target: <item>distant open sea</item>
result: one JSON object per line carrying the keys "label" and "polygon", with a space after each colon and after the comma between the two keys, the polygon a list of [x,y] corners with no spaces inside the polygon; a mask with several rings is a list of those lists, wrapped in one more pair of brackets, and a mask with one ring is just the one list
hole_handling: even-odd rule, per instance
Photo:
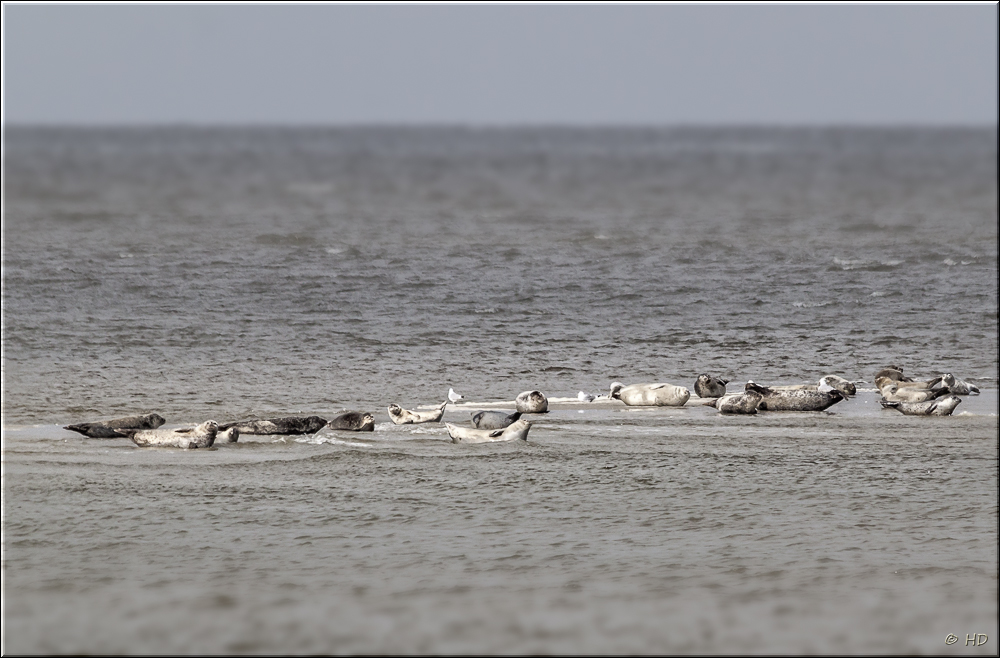
{"label": "distant open sea", "polygon": [[[5,653],[864,653],[997,654],[998,633],[998,162],[997,129],[613,128],[4,128],[3,230],[4,644]],[[611,381],[692,384],[703,371],[741,385],[811,383],[830,373],[858,382],[859,394],[822,412],[726,417],[694,400],[682,408],[628,408],[618,402],[576,403],[577,391],[607,394]],[[127,439],[92,440],[62,429],[67,424],[156,411],[172,426],[302,414],[330,418],[349,409],[374,413],[377,431],[360,435],[325,429],[311,438],[243,436],[237,444],[203,450],[139,449]],[[536,416],[526,444],[453,445],[442,424],[392,426],[385,406],[422,409],[443,402],[450,386],[467,398],[448,407],[445,421],[464,424],[479,408],[511,409],[517,393],[537,388],[553,400],[551,413]],[[949,372],[980,387],[948,417],[915,418],[879,407],[872,375],[890,362],[917,379]],[[988,636],[980,646],[966,645],[966,634]]]}

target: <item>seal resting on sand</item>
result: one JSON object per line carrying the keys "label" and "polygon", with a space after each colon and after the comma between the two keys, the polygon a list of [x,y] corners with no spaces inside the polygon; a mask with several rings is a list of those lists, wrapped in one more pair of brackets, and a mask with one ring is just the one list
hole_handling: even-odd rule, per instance
{"label": "seal resting on sand", "polygon": [[951,395],[940,399],[917,403],[894,401],[880,400],[880,404],[885,408],[892,408],[906,415],[939,416],[946,416],[951,415],[957,405],[961,403],[961,399],[955,395]]}
{"label": "seal resting on sand", "polygon": [[493,430],[504,429],[520,419],[522,412],[516,412],[512,414],[508,414],[502,411],[480,411],[472,416],[471,422],[475,428],[485,430]]}
{"label": "seal resting on sand", "polygon": [[90,438],[127,438],[130,433],[117,430],[149,430],[158,428],[165,423],[165,419],[156,413],[138,416],[132,416],[103,421],[83,423],[65,426],[64,429],[80,433]]}
{"label": "seal resting on sand", "polygon": [[719,398],[726,395],[726,385],[729,380],[722,379],[705,374],[700,374],[697,378],[694,387],[695,392],[698,397],[705,398]]}
{"label": "seal resting on sand", "polygon": [[822,411],[847,398],[844,394],[835,389],[825,392],[802,390],[790,390],[782,391],[758,385],[751,381],[745,385],[745,391],[755,391],[761,394],[762,398],[757,408],[762,411]]}
{"label": "seal resting on sand", "polygon": [[390,404],[387,409],[391,421],[395,424],[416,424],[432,422],[439,422],[442,418],[448,401],[446,401],[433,410],[425,412],[412,411],[404,409],[396,404]]}
{"label": "seal resting on sand", "polygon": [[704,405],[716,408],[720,413],[727,414],[757,414],[758,406],[762,399],[762,395],[756,391],[750,390],[740,394],[733,394],[720,397],[704,402]]}
{"label": "seal resting on sand", "polygon": [[955,376],[949,373],[941,376],[940,386],[948,388],[954,395],[979,395],[980,391],[978,387],[965,381],[957,379]]}
{"label": "seal resting on sand", "polygon": [[289,435],[314,434],[327,425],[327,420],[317,416],[307,417],[290,417],[229,423],[218,427],[223,431],[236,427],[240,434],[255,435]]}
{"label": "seal resting on sand", "polygon": [[214,445],[227,444],[239,442],[238,441],[240,433],[238,428],[234,426],[224,431],[218,431],[215,438]]}
{"label": "seal resting on sand", "polygon": [[211,420],[191,428],[184,428],[168,430],[153,429],[147,430],[130,430],[131,439],[138,447],[172,447],[186,449],[206,448],[213,446],[218,430],[218,424]]}
{"label": "seal resting on sand", "polygon": [[374,431],[374,418],[372,414],[365,412],[346,412],[329,421],[328,426],[333,429],[337,429],[355,431]]}
{"label": "seal resting on sand", "polygon": [[932,390],[928,389],[908,388],[900,388],[897,382],[886,384],[881,390],[883,400],[888,401],[915,403],[924,402],[952,394],[948,388],[941,388]]}
{"label": "seal resting on sand", "polygon": [[446,423],[447,428],[452,439],[453,443],[479,443],[522,440],[526,441],[531,422],[525,419],[521,419],[501,430],[488,430],[472,429]]}
{"label": "seal resting on sand", "polygon": [[610,389],[609,398],[620,400],[629,406],[683,406],[690,397],[690,392],[687,388],[666,383],[645,383],[626,386],[620,382],[613,382]]}
{"label": "seal resting on sand", "polygon": [[546,396],[539,391],[536,390],[532,391],[526,391],[521,393],[516,397],[515,402],[516,411],[523,413],[544,413],[548,411],[548,402]]}

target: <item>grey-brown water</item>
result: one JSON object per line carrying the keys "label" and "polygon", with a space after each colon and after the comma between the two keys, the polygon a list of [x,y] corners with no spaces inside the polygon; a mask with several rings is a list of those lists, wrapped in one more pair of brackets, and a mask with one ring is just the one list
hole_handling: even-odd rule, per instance
{"label": "grey-brown water", "polygon": [[[6,129],[4,172],[4,613],[6,652],[657,653],[798,652],[997,653],[997,136],[995,130],[180,129]],[[384,407],[431,408],[453,387],[471,402],[449,406],[444,420],[457,423],[531,388],[557,399],[607,391],[610,382],[666,381],[690,387],[701,371],[741,382],[799,383],[835,373],[861,383],[859,395],[820,414],[771,412],[733,419],[704,406],[631,410],[616,402],[554,402],[552,413],[536,416],[526,444],[451,445],[443,425],[393,426]],[[75,422],[157,411],[169,426],[293,414],[332,416],[351,408],[376,414],[374,434],[323,430],[314,437],[242,437],[238,444],[205,450],[138,449],[128,439],[92,440],[59,428]],[[878,407],[871,376],[885,363],[900,363],[915,377],[951,372],[983,388],[947,418],[913,418]],[[966,634],[988,636],[984,645],[966,647]]]}

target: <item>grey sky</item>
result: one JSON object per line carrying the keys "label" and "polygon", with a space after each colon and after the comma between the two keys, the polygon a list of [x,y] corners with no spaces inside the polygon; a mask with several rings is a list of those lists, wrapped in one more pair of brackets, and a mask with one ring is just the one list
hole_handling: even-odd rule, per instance
{"label": "grey sky", "polygon": [[304,124],[371,123],[554,124],[997,124],[997,5],[635,5],[631,6],[469,5],[455,7],[439,5],[4,5],[4,110],[6,123],[95,123]]}

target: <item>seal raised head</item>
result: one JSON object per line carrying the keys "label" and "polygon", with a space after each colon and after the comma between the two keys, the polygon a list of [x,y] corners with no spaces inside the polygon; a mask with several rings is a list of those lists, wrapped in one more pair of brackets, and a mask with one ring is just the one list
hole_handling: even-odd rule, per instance
{"label": "seal raised head", "polygon": [[958,379],[952,374],[948,373],[941,376],[939,386],[948,388],[954,395],[979,395],[980,391],[978,387],[968,382]]}
{"label": "seal raised head", "polygon": [[172,447],[186,449],[206,448],[213,446],[218,430],[218,424],[211,420],[191,428],[185,428],[165,430],[160,429],[140,430],[129,430],[133,442],[139,447]]}
{"label": "seal raised head", "polygon": [[703,373],[698,376],[694,385],[695,394],[702,398],[718,398],[726,395],[726,384],[730,381],[712,376]]}
{"label": "seal raised head", "polygon": [[528,432],[532,423],[526,419],[520,419],[503,429],[491,430],[473,429],[445,423],[453,443],[480,443],[522,440],[527,441]]}
{"label": "seal raised head", "polygon": [[240,434],[255,435],[290,435],[313,434],[317,432],[327,424],[327,420],[317,416],[307,417],[289,417],[237,422],[221,425],[219,429],[223,431],[235,427]]}
{"label": "seal raised head", "polygon": [[957,395],[951,395],[939,399],[922,402],[907,402],[884,400],[880,400],[880,404],[885,408],[892,408],[906,415],[935,416],[949,416],[962,400]]}
{"label": "seal raised head", "polygon": [[156,429],[165,423],[165,419],[156,413],[144,415],[132,416],[103,421],[91,422],[65,426],[64,429],[81,433],[90,438],[127,438],[131,433],[118,430],[143,430]]}
{"label": "seal raised head", "polygon": [[677,386],[667,383],[651,383],[635,384],[627,386],[619,382],[613,382],[610,389],[609,398],[620,400],[629,406],[683,406],[690,397],[690,391],[685,387]]}
{"label": "seal raised head", "polygon": [[521,413],[546,413],[548,410],[548,402],[546,396],[538,390],[521,392],[515,399],[515,406],[517,411]]}
{"label": "seal raised head", "polygon": [[337,429],[355,431],[374,431],[374,418],[371,413],[363,412],[346,412],[329,421],[328,426],[333,429]]}
{"label": "seal raised head", "polygon": [[522,412],[516,412],[512,414],[508,414],[502,411],[481,411],[472,415],[471,423],[476,429],[493,430],[504,429],[520,419]]}
{"label": "seal raised head", "polygon": [[448,402],[447,400],[431,411],[423,412],[406,410],[394,403],[389,405],[387,409],[390,420],[395,424],[416,424],[432,422],[439,422],[443,416]]}

